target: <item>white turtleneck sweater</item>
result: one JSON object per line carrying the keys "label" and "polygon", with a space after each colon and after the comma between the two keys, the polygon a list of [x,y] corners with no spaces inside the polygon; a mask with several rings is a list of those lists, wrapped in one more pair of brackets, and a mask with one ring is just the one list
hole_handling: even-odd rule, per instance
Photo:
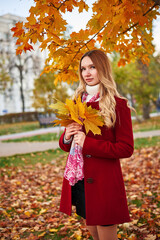
{"label": "white turtleneck sweater", "polygon": [[[86,85],[86,91],[88,94],[86,101],[87,102],[96,94],[99,92],[99,88],[100,84],[99,84],[92,86]],[[99,99],[98,99],[95,101],[99,101]]]}

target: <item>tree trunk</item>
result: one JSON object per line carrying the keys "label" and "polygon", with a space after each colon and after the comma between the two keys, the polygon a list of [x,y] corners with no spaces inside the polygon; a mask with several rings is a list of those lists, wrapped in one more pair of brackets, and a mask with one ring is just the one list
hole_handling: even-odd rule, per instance
{"label": "tree trunk", "polygon": [[[151,111],[150,100],[149,95],[146,91],[146,93],[142,95],[142,102],[143,100],[142,104],[143,118],[144,119],[149,119],[150,117],[150,109]],[[145,64],[139,59],[138,62],[138,67],[142,74],[141,81],[142,87],[143,89],[143,84],[149,84],[147,85],[151,84],[149,82],[149,70],[147,65]]]}
{"label": "tree trunk", "polygon": [[20,78],[20,92],[22,104],[22,112],[25,112],[25,101],[24,97],[23,84],[23,66],[21,65],[19,66]]}
{"label": "tree trunk", "polygon": [[145,119],[145,120],[150,118],[150,104],[148,103],[144,103],[143,106],[143,119]]}

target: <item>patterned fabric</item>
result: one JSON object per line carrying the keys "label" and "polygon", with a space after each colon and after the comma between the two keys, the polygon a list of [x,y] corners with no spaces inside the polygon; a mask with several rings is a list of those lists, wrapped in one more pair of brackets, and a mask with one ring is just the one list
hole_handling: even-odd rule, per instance
{"label": "patterned fabric", "polygon": [[[77,144],[75,144],[74,139],[73,137],[73,139],[69,155],[67,161],[65,169],[64,176],[69,182],[70,185],[73,186],[80,180],[82,180],[84,177],[83,167],[84,161],[83,163],[82,147]],[[89,101],[89,102],[93,102],[97,100],[99,97],[100,96],[98,92],[97,94],[93,95],[93,96]],[[88,94],[86,91],[82,96],[82,102],[86,101]]]}
{"label": "patterned fabric", "polygon": [[[93,102],[97,100],[97,98],[98,100],[100,96],[99,92],[94,95],[93,96],[88,102]],[[86,91],[82,96],[82,102],[86,101],[88,94]]]}

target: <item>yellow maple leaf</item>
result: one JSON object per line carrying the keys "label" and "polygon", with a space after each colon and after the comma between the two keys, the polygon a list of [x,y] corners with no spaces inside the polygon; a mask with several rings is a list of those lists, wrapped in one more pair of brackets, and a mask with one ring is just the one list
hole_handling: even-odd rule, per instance
{"label": "yellow maple leaf", "polygon": [[86,119],[84,122],[85,129],[86,131],[86,135],[89,131],[90,129],[92,131],[94,135],[97,134],[101,134],[101,132],[100,128],[96,126],[93,122],[89,121]]}
{"label": "yellow maple leaf", "polygon": [[56,110],[58,113],[59,114],[63,114],[61,115],[65,114],[64,115],[69,113],[69,112],[65,104],[62,102],[56,99],[57,103],[53,104],[52,104],[48,107],[52,107],[51,108]]}
{"label": "yellow maple leaf", "polygon": [[79,228],[78,231],[77,229],[71,237],[73,237],[78,240],[81,240],[82,238],[82,232]]}
{"label": "yellow maple leaf", "polygon": [[82,122],[79,120],[78,107],[73,100],[71,100],[67,99],[66,102],[67,108],[68,108],[70,112],[71,118],[72,119],[76,122],[82,125]]}
{"label": "yellow maple leaf", "polygon": [[90,105],[88,108],[86,104],[86,109],[85,114],[86,118],[91,120],[92,121],[94,117],[97,118],[93,121],[95,122],[96,120],[97,124],[97,125],[102,126],[103,126],[103,121],[101,116],[99,115],[97,110],[91,107]]}
{"label": "yellow maple leaf", "polygon": [[46,232],[42,232],[42,233],[38,235],[38,237],[42,237],[45,236]]}
{"label": "yellow maple leaf", "polygon": [[76,104],[77,102],[78,109],[78,113],[81,118],[84,119],[86,118],[85,115],[86,103],[85,102],[83,103],[81,102],[81,98],[80,95],[77,99]]}
{"label": "yellow maple leaf", "polygon": [[47,209],[42,208],[39,213],[39,215],[41,215],[47,212]]}
{"label": "yellow maple leaf", "polygon": [[84,8],[87,12],[88,11],[88,7],[89,8],[87,4],[83,1],[80,1],[79,4],[78,8],[79,6],[79,13],[83,12]]}
{"label": "yellow maple leaf", "polygon": [[56,125],[59,125],[66,126],[71,123],[74,122],[76,122],[80,124],[80,125],[84,125],[87,134],[90,130],[91,132],[92,130],[93,134],[101,134],[101,130],[99,127],[103,126],[104,124],[103,118],[99,116],[99,114],[98,110],[92,108],[91,106],[87,107],[86,101],[82,103],[81,98],[79,95],[78,98],[73,100],[71,99],[66,99],[66,101],[67,102],[63,103],[60,101],[58,99],[56,104],[53,104],[49,106],[56,111],[55,112],[55,113],[58,119],[52,122]]}
{"label": "yellow maple leaf", "polygon": [[37,22],[35,16],[34,18],[34,14],[31,13],[29,17],[26,18],[28,21],[30,25],[35,25],[36,23]]}
{"label": "yellow maple leaf", "polygon": [[25,211],[24,214],[28,217],[30,217],[32,215],[33,211],[34,210],[27,210],[29,211]]}
{"label": "yellow maple leaf", "polygon": [[54,228],[53,229],[49,229],[50,232],[57,232],[59,230]]}
{"label": "yellow maple leaf", "polygon": [[74,122],[73,120],[69,119],[56,119],[58,120],[54,120],[53,124],[54,122],[54,126],[59,125],[65,126],[65,127]]}

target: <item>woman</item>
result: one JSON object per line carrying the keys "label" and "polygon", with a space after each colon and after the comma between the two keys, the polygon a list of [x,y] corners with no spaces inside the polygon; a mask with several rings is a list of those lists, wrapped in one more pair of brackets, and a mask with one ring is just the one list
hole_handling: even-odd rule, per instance
{"label": "woman", "polygon": [[83,162],[84,179],[80,180],[73,186],[70,185],[68,180],[64,176],[61,199],[60,210],[66,214],[71,215],[71,205],[75,205],[77,213],[78,214],[86,219],[87,226],[94,240],[117,240],[117,224],[121,224],[130,221],[123,179],[119,159],[122,158],[127,158],[131,156],[133,152],[133,136],[130,109],[126,99],[120,96],[116,88],[116,85],[112,76],[110,64],[107,56],[100,50],[93,50],[84,54],[80,61],[79,69],[80,83],[78,88],[75,93],[75,97],[81,96],[87,103],[87,105],[100,111],[100,115],[103,117],[105,124],[101,129],[101,135],[94,135],[90,130],[86,136],[84,128],[82,132],[80,124],[74,123],[67,126],[59,141],[60,147],[65,151],[69,152],[73,141],[81,147]]}

